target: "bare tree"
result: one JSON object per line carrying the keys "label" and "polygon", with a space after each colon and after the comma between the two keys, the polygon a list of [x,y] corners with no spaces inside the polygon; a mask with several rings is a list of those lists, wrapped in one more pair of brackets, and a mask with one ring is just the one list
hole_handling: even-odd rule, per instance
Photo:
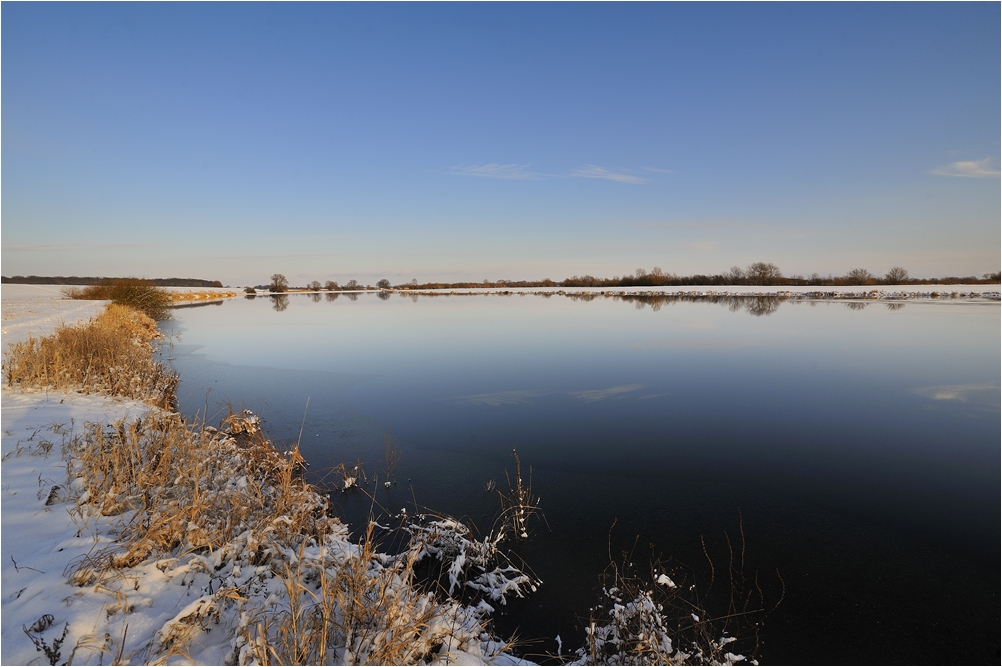
{"label": "bare tree", "polygon": [[308,289],[315,291],[320,291],[322,287],[320,281],[314,280],[307,285]]}
{"label": "bare tree", "polygon": [[328,280],[325,284],[325,289],[328,291],[334,291],[339,289],[338,283],[332,280]]}
{"label": "bare tree", "polygon": [[383,290],[388,289],[392,286],[389,280],[384,278],[379,280],[376,285],[379,288]]}
{"label": "bare tree", "polygon": [[886,273],[884,278],[886,283],[891,284],[901,284],[908,280],[908,271],[901,267],[893,267]]}
{"label": "bare tree", "polygon": [[271,278],[270,291],[275,292],[285,292],[288,288],[288,281],[283,274],[275,273]]}
{"label": "bare tree", "polygon": [[854,268],[847,273],[845,277],[846,282],[850,284],[861,285],[871,284],[874,280],[874,278],[870,272],[863,268]]}
{"label": "bare tree", "polygon": [[760,262],[756,262],[748,266],[746,274],[747,278],[754,284],[768,284],[782,278],[782,274],[779,268],[775,264]]}

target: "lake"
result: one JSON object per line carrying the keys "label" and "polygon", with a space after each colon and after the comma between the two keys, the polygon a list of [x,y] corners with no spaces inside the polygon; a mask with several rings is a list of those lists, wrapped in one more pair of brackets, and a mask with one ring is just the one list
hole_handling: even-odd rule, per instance
{"label": "lake", "polygon": [[[1000,447],[1000,305],[987,299],[911,299],[904,301],[790,300],[764,297],[685,299],[601,295],[467,294],[427,296],[363,293],[252,298],[177,310],[167,327],[181,334],[170,355],[181,379],[178,395],[183,414],[220,418],[227,403],[259,412],[274,441],[299,444],[315,475],[340,462],[363,462],[375,501],[391,512],[417,504],[470,520],[486,532],[497,503],[484,487],[491,479],[503,486],[514,446],[531,477],[546,519],[517,551],[545,584],[497,619],[497,629],[536,642],[522,647],[527,655],[555,649],[557,633],[567,648],[583,644],[581,621],[598,601],[599,576],[612,556],[635,544],[693,567],[698,582],[706,563],[701,535],[715,560],[743,527],[749,568],[759,573],[767,594],[783,601],[766,619],[760,658],[767,663],[973,663],[999,661]],[[373,504],[361,494],[334,493],[333,499],[347,521],[357,528]],[[383,489],[384,436],[390,432],[403,451],[391,489]]]}

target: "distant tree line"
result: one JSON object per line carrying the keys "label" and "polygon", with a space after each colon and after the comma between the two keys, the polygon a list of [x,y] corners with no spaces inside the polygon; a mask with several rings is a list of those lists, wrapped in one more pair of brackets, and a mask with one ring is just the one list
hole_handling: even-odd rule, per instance
{"label": "distant tree line", "polygon": [[735,266],[726,272],[717,274],[698,274],[683,276],[665,272],[658,266],[649,271],[640,267],[632,275],[601,278],[589,275],[575,276],[559,281],[547,279],[539,281],[520,281],[499,279],[494,281],[446,283],[442,282],[419,283],[414,279],[410,284],[398,285],[397,289],[456,289],[479,288],[574,287],[629,287],[707,285],[712,286],[735,285],[766,286],[778,285],[809,286],[919,285],[924,284],[977,284],[996,283],[1000,281],[1000,272],[986,273],[979,278],[975,276],[931,278],[910,278],[907,270],[901,267],[894,267],[882,276],[873,275],[865,268],[855,268],[841,276],[822,276],[816,273],[806,276],[799,275],[785,276],[774,263],[756,262],[745,268]]}
{"label": "distant tree line", "polygon": [[559,281],[549,279],[529,280],[485,279],[481,282],[431,282],[419,283],[415,278],[409,283],[393,285],[386,278],[378,280],[375,288],[352,279],[341,285],[331,279],[322,285],[317,279],[297,288],[291,287],[283,274],[273,274],[270,285],[257,285],[257,289],[280,293],[292,290],[327,291],[390,290],[420,289],[424,290],[441,289],[567,287],[590,287],[595,288],[679,286],[701,285],[712,286],[740,285],[755,286],[854,286],[952,284],[987,284],[1000,282],[1000,272],[986,273],[981,276],[949,276],[938,278],[912,278],[904,267],[893,267],[882,276],[874,275],[864,268],[855,268],[840,276],[821,276],[817,272],[805,277],[801,275],[784,276],[779,267],[772,263],[756,262],[744,268],[734,266],[724,273],[680,276],[655,267],[649,271],[640,267],[631,275],[602,278],[589,275],[575,276]]}
{"label": "distant tree line", "polygon": [[[291,290],[296,291],[304,290],[318,292],[323,290],[330,291],[351,291],[373,289],[371,285],[366,286],[353,279],[340,286],[336,281],[328,280],[322,285],[319,281],[315,280],[308,283],[303,287],[290,287],[288,280],[283,274],[273,274],[269,285],[259,285],[254,288],[246,288],[249,294],[259,290],[268,290],[273,293],[283,293]],[[376,287],[381,290],[389,290],[392,286],[390,281],[384,278],[377,282]]]}
{"label": "distant tree line", "polygon": [[[26,276],[0,277],[0,283],[7,284],[34,284],[57,285],[94,285],[109,284],[114,281],[125,280],[125,278],[61,276],[33,276]],[[166,287],[170,286],[179,287],[212,287],[219,288],[224,287],[219,280],[214,281],[188,278],[157,278],[144,281],[155,286]]]}

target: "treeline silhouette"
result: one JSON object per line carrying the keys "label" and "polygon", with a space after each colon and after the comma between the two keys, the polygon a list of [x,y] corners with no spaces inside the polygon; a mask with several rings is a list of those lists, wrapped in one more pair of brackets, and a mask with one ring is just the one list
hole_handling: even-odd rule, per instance
{"label": "treeline silhouette", "polygon": [[[111,277],[41,276],[26,276],[0,277],[0,283],[7,284],[33,284],[56,285],[96,285],[105,284],[124,279]],[[211,287],[220,288],[224,286],[217,280],[213,281],[189,278],[157,278],[155,279],[144,279],[147,283],[162,287]]]}
{"label": "treeline silhouette", "polygon": [[762,286],[784,285],[791,286],[836,286],[958,284],[986,284],[1000,282],[1000,272],[986,273],[981,276],[949,276],[938,278],[910,278],[907,270],[901,267],[894,267],[882,276],[877,276],[862,268],[856,268],[841,276],[824,276],[814,273],[807,277],[800,275],[784,276],[778,267],[773,263],[756,262],[744,269],[734,266],[727,272],[716,274],[698,274],[683,276],[665,272],[658,266],[649,271],[640,267],[634,274],[621,277],[601,278],[589,275],[575,276],[559,281],[545,279],[540,281],[488,280],[481,282],[438,282],[418,283],[415,279],[409,284],[396,285],[396,288],[425,289],[514,288],[543,287],[650,287],[699,285],[710,286],[739,285]]}

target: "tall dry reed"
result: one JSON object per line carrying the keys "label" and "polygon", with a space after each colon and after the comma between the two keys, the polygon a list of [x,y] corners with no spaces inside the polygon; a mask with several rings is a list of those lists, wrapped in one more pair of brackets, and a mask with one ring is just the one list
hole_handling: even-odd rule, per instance
{"label": "tall dry reed", "polygon": [[126,306],[110,304],[103,313],[86,324],[75,326],[60,326],[52,335],[39,338],[31,336],[26,340],[9,346],[2,363],[2,369],[8,386],[26,389],[78,390],[87,393],[100,393],[142,400],[158,407],[169,409],[174,405],[178,378],[166,365],[153,357],[153,341],[161,337],[154,320],[141,312]]}

